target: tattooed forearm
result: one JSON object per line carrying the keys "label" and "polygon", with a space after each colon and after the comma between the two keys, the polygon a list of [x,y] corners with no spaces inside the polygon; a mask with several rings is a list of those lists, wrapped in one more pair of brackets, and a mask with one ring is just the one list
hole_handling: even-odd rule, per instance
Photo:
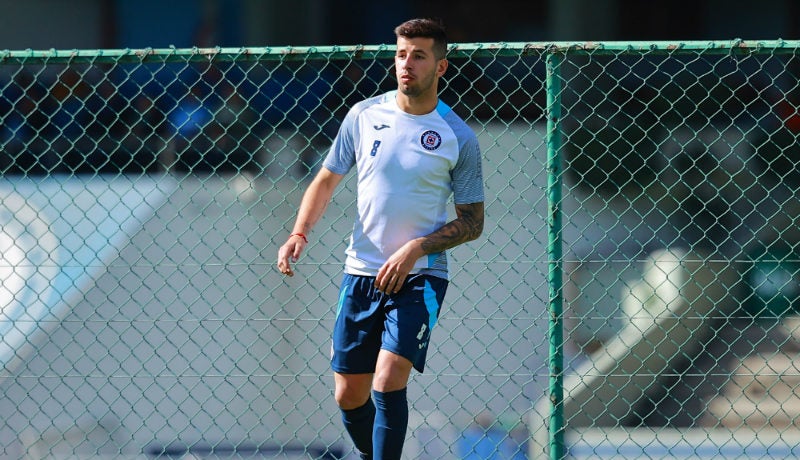
{"label": "tattooed forearm", "polygon": [[455,205],[457,218],[449,222],[436,231],[424,238],[422,243],[422,247],[426,254],[441,252],[463,243],[477,239],[481,234],[483,230],[484,220],[484,203],[473,203],[469,204]]}

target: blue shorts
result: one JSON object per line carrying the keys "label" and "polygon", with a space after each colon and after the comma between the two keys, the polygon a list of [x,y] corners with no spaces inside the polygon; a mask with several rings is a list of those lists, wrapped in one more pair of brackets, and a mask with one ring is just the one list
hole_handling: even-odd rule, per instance
{"label": "blue shorts", "polygon": [[407,358],[419,372],[423,372],[431,332],[437,321],[448,283],[446,279],[429,275],[411,274],[406,280],[401,290],[394,294],[383,294],[374,287],[375,277],[345,274],[341,285],[333,334],[331,366],[334,372],[346,374],[374,373],[379,351],[383,349]]}

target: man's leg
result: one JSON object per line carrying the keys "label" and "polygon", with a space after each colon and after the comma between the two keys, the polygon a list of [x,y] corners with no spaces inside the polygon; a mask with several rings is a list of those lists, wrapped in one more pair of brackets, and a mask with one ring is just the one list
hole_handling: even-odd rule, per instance
{"label": "man's leg", "polygon": [[373,431],[376,409],[370,396],[373,374],[345,374],[335,373],[335,398],[341,412],[344,426],[360,454],[362,459],[372,459],[373,445]]}
{"label": "man's leg", "polygon": [[405,439],[408,423],[408,406],[406,392],[406,388],[412,367],[411,361],[398,355],[382,349],[378,358],[375,377],[373,383],[373,394],[376,410],[373,434],[373,440],[374,460],[400,460]]}

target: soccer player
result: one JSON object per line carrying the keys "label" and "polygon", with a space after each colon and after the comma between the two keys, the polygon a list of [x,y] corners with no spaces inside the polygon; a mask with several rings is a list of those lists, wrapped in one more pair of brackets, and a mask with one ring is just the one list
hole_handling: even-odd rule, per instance
{"label": "soccer player", "polygon": [[[484,196],[480,148],[474,132],[438,96],[438,81],[448,68],[445,26],[435,20],[414,18],[394,28],[397,41],[395,67],[398,89],[360,102],[349,109],[322,167],[304,194],[292,232],[285,244],[279,249],[277,267],[284,275],[293,276],[292,263],[296,261],[308,243],[307,235],[322,216],[338,184],[354,165],[357,171],[357,215],[346,256],[334,328],[331,360],[335,384],[335,396],[345,428],[363,459],[400,459],[409,419],[406,388],[412,368],[423,371],[429,341],[448,285],[447,249],[480,237],[484,221]],[[447,222],[447,202],[452,194],[456,218]]]}

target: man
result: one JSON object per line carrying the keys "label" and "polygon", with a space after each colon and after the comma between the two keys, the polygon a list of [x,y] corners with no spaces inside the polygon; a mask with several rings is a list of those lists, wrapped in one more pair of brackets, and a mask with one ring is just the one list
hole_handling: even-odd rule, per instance
{"label": "man", "polygon": [[[293,276],[292,266],[308,243],[307,235],[322,216],[338,184],[354,165],[357,169],[357,215],[346,258],[333,335],[332,356],[336,401],[341,410],[343,423],[363,459],[400,459],[408,422],[406,387],[413,366],[422,373],[431,331],[436,322],[448,282],[446,250],[479,237],[484,227],[484,199],[480,149],[475,134],[449,107],[438,99],[438,83],[448,66],[446,33],[441,23],[427,19],[412,19],[396,27],[397,47],[394,64],[399,89],[357,103],[346,116],[322,167],[304,194],[291,235],[279,250],[277,267],[284,275]],[[457,217],[447,223],[447,202],[452,193]]]}

